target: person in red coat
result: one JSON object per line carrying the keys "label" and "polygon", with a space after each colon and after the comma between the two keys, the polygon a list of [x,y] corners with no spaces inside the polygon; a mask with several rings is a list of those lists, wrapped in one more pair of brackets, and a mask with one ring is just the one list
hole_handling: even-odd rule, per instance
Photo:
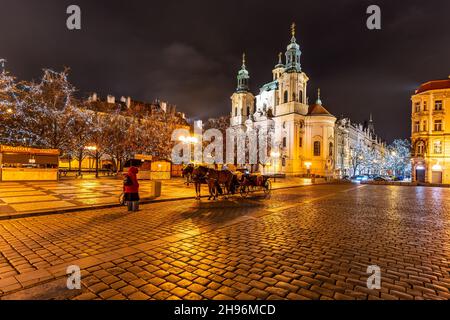
{"label": "person in red coat", "polygon": [[127,174],[125,175],[124,184],[124,188],[125,202],[127,203],[128,211],[132,211],[134,212],[139,211],[139,199],[140,201],[139,192],[139,185],[137,177],[138,168],[134,167],[130,167]]}

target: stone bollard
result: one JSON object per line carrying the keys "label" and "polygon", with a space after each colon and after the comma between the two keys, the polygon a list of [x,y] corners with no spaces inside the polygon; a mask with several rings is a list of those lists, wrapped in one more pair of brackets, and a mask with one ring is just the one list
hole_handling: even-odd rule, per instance
{"label": "stone bollard", "polygon": [[160,197],[161,195],[162,186],[162,182],[158,181],[151,181],[150,184],[151,189],[150,196],[151,197]]}

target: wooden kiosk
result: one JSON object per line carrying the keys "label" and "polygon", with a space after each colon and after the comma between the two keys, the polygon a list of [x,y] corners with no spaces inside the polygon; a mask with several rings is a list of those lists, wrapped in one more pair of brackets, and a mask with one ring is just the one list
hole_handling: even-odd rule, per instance
{"label": "wooden kiosk", "polygon": [[171,162],[166,160],[155,160],[152,156],[146,155],[136,154],[134,159],[128,161],[124,168],[125,173],[127,172],[129,167],[132,166],[139,168],[139,172],[137,176],[139,180],[171,180]]}
{"label": "wooden kiosk", "polygon": [[0,145],[0,181],[58,181],[59,150],[53,149],[39,149],[24,147],[16,147]]}

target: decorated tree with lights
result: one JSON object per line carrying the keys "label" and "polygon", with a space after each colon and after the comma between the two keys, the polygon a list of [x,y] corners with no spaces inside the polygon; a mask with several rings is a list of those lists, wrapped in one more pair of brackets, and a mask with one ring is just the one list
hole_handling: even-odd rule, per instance
{"label": "decorated tree with lights", "polygon": [[78,162],[78,174],[81,176],[82,162],[87,155],[89,150],[88,148],[92,142],[94,134],[98,129],[97,123],[95,122],[96,118],[96,114],[92,111],[71,106],[66,109],[67,114],[71,116],[66,128],[68,135],[68,144],[66,150],[65,155],[69,157],[69,164],[71,159],[76,159]]}
{"label": "decorated tree with lights", "polygon": [[386,167],[393,175],[405,177],[409,177],[411,174],[411,161],[410,163],[411,155],[411,145],[409,140],[404,139],[398,139],[393,141],[393,143],[389,145],[387,149],[386,162]]}
{"label": "decorated tree with lights", "polygon": [[72,111],[71,107],[74,102],[73,95],[75,89],[68,81],[67,76],[68,70],[59,73],[45,68],[42,78],[37,82],[22,82],[16,85],[16,89],[10,89],[9,95],[13,97],[13,105],[11,109],[11,114],[7,122],[7,131],[5,136],[10,144],[60,149],[64,152],[67,150],[69,143],[69,134],[67,127],[72,118]]}
{"label": "decorated tree with lights", "polygon": [[125,109],[119,104],[105,106],[104,110],[98,110],[90,101],[79,101],[74,97],[75,89],[68,80],[68,69],[58,72],[44,68],[42,78],[37,81],[17,83],[13,77],[4,69],[4,60],[0,60],[1,67],[0,80],[0,114],[2,122],[0,129],[1,138],[0,142],[5,144],[59,149],[62,155],[79,161],[79,171],[81,171],[81,163],[86,156],[92,156],[94,148],[96,158],[106,155],[111,158],[115,170],[121,171],[125,162],[130,159],[137,153],[144,153],[160,158],[170,159],[172,146],[171,135],[174,129],[187,125],[183,118],[173,110],[169,111],[154,107],[135,110]]}
{"label": "decorated tree with lights", "polygon": [[99,146],[107,156],[112,160],[113,168],[117,173],[123,169],[124,162],[131,157],[128,139],[128,134],[131,123],[130,119],[123,116],[116,112],[117,113],[107,114],[101,118],[101,128],[98,134],[100,135],[97,139],[102,142]]}
{"label": "decorated tree with lights", "polygon": [[5,68],[6,60],[4,59],[0,59],[0,120],[2,124],[0,127],[0,143],[9,144],[16,144],[17,140],[16,132],[21,129],[17,119],[20,117],[20,109],[23,96],[23,92],[16,80]]}
{"label": "decorated tree with lights", "polygon": [[350,157],[353,173],[353,175],[356,175],[357,173],[361,174],[365,168],[367,163],[367,161],[370,157],[370,156],[367,151],[361,143],[358,143],[353,149],[352,147],[350,153]]}
{"label": "decorated tree with lights", "polygon": [[[144,131],[148,142],[146,151],[150,154],[157,158],[162,159],[171,159],[171,151],[174,145],[174,141],[171,141],[172,132],[178,128],[184,125],[183,120],[178,117],[172,113],[166,113],[161,111],[152,116],[151,121],[146,122]],[[150,126],[152,126],[154,130],[151,130]]]}
{"label": "decorated tree with lights", "polygon": [[0,59],[0,104],[1,108],[0,111],[2,115],[5,113],[12,113],[12,108],[14,105],[14,93],[18,94],[17,93],[18,88],[15,79],[6,71],[5,67],[6,59]]}

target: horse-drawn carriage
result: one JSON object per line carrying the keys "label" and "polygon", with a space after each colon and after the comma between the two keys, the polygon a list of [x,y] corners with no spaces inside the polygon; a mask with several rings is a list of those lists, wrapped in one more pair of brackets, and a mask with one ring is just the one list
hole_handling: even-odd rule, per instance
{"label": "horse-drawn carriage", "polygon": [[214,201],[219,195],[224,195],[225,197],[239,193],[243,197],[247,197],[251,192],[262,191],[267,195],[271,193],[272,185],[269,177],[267,176],[255,174],[249,174],[247,171],[234,173],[229,170],[219,170],[208,168],[204,166],[187,165],[183,170],[183,177],[187,178],[187,184],[193,183],[196,191],[196,198],[200,200],[200,195],[201,185],[204,184],[208,185],[209,193],[210,193],[209,200],[213,197]]}
{"label": "horse-drawn carriage", "polygon": [[266,194],[270,194],[272,189],[272,185],[271,181],[269,177],[264,175],[250,174],[243,174],[240,183],[239,187],[239,191],[242,197],[246,197],[252,192],[258,191],[262,191]]}

